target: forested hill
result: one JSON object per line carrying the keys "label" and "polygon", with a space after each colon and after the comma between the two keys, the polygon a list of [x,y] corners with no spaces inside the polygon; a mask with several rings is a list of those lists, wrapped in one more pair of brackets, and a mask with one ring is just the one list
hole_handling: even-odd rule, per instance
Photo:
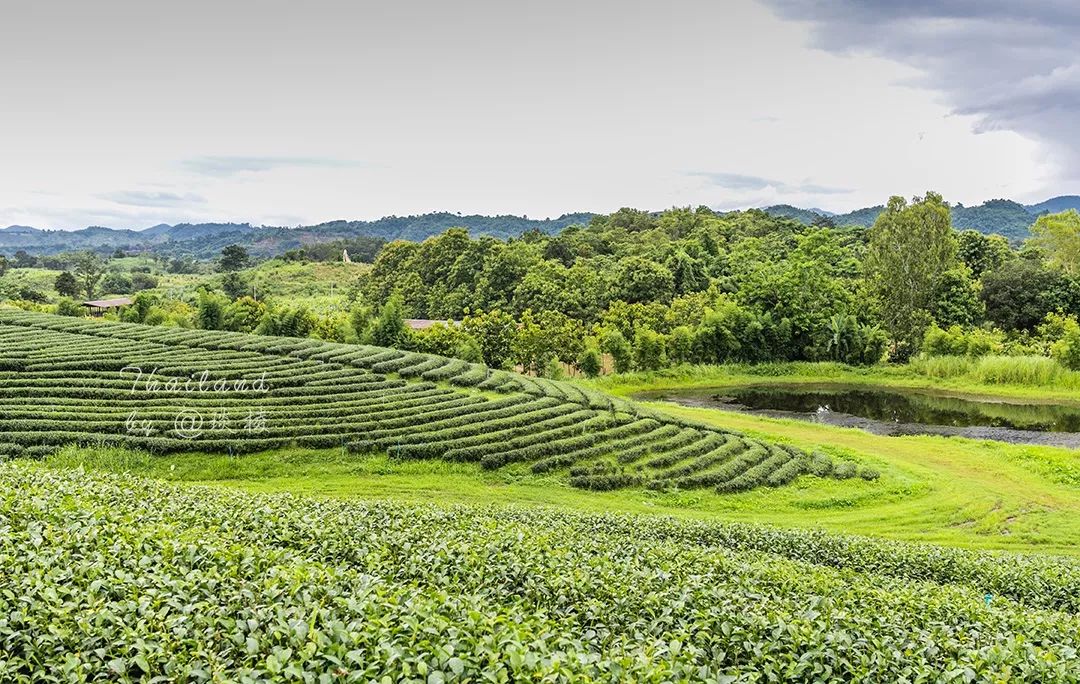
{"label": "forested hill", "polygon": [[[1057,213],[1070,209],[1080,209],[1080,196],[1060,196],[1032,205],[1024,205],[1007,199],[994,199],[977,206],[966,207],[960,203],[951,207],[953,226],[958,229],[974,229],[986,234],[1000,234],[1014,242],[1019,242],[1028,237],[1031,226],[1040,215],[1047,213]],[[884,207],[878,206],[864,208],[843,214],[835,214],[815,209],[805,209],[788,205],[774,205],[764,210],[772,215],[789,218],[811,225],[827,222],[839,226],[851,225],[869,227],[874,223]]]}
{"label": "forested hill", "polygon": [[334,221],[311,226],[285,227],[256,227],[249,224],[221,223],[158,225],[141,231],[91,227],[75,231],[43,230],[25,226],[0,227],[0,253],[10,254],[20,250],[33,254],[53,254],[66,251],[107,249],[146,250],[171,256],[215,257],[228,244],[241,244],[254,256],[272,256],[306,245],[364,238],[378,243],[398,239],[421,241],[453,227],[465,227],[474,235],[485,235],[504,239],[535,230],[547,234],[555,234],[571,224],[587,224],[594,215],[587,213],[571,213],[552,219],[537,220],[513,215],[497,216],[469,215],[440,212],[411,216],[391,216],[372,221]]}

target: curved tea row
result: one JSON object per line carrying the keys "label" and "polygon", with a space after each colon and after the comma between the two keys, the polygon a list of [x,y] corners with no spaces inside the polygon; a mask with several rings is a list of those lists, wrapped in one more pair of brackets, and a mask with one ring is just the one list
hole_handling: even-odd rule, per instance
{"label": "curved tea row", "polygon": [[384,450],[396,458],[440,458],[481,463],[486,469],[524,463],[535,472],[567,471],[573,485],[597,490],[633,486],[694,488],[711,487],[724,493],[785,484],[806,473],[824,477],[874,476],[851,465],[702,425],[689,424],[622,400],[566,383],[531,377],[453,359],[369,346],[346,345],[313,340],[101,322],[0,309],[0,456],[41,456],[68,444],[120,444],[159,453],[192,451],[242,453],[291,445],[346,448],[359,452]]}

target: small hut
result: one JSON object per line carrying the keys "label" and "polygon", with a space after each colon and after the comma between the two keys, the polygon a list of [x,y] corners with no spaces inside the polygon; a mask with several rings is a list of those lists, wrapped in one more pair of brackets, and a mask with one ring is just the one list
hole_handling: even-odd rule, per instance
{"label": "small hut", "polygon": [[116,299],[84,301],[81,305],[88,308],[91,316],[95,317],[99,317],[110,311],[120,309],[125,306],[132,304],[132,299],[128,298],[114,298]]}

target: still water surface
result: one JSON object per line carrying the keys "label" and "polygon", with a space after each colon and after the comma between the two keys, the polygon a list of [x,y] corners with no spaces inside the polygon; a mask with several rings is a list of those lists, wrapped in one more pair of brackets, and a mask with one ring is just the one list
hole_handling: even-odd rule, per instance
{"label": "still water surface", "polygon": [[955,435],[1019,443],[1048,444],[1080,448],[1080,405],[1044,403],[1018,403],[979,398],[965,398],[918,390],[868,387],[864,385],[798,385],[792,384],[710,389],[680,390],[652,393],[641,398],[661,399],[685,405],[737,411],[777,417],[794,418],[847,427],[858,427],[875,433],[888,435],[921,434]]}

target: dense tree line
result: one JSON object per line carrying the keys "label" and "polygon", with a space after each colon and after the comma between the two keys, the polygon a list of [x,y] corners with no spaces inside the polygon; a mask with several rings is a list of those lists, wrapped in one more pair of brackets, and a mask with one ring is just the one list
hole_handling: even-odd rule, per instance
{"label": "dense tree line", "polygon": [[472,239],[462,230],[451,230],[420,243],[393,242],[386,245],[357,285],[358,299],[376,307],[396,297],[408,317],[445,319],[497,315],[511,317],[522,332],[536,325],[558,331],[570,320],[577,329],[572,343],[562,342],[550,353],[567,364],[592,366],[592,354],[603,352],[622,368],[652,368],[671,363],[834,359],[851,363],[874,363],[888,356],[901,361],[920,351],[930,330],[991,330],[1002,340],[1001,349],[1024,353],[1050,347],[1055,340],[1045,339],[1047,316],[1075,317],[1080,308],[1080,216],[1074,211],[1039,218],[1027,243],[1016,249],[1002,236],[952,228],[950,206],[937,194],[929,193],[910,202],[893,197],[869,229],[807,224],[757,211],[718,214],[703,207],[654,213],[625,209],[551,236],[531,233],[514,240]]}
{"label": "dense tree line", "polygon": [[[757,210],[720,214],[706,208],[676,208],[658,214],[626,208],[552,235],[535,231],[507,240],[471,236],[463,229],[452,229],[422,242],[393,241],[381,247],[372,265],[351,287],[347,307],[317,314],[293,303],[255,301],[238,273],[249,261],[243,249],[227,247],[217,265],[223,275],[217,290],[205,289],[194,302],[169,302],[145,293],[123,316],[129,320],[322,338],[414,349],[546,374],[567,366],[592,375],[606,368],[651,370],[674,364],[830,360],[869,365],[888,358],[903,361],[918,353],[1050,353],[1069,364],[1065,339],[1080,338],[1080,215],[1074,211],[1040,217],[1028,242],[1017,248],[1002,237],[952,228],[950,207],[937,193],[911,199],[891,198],[871,228],[805,224]],[[403,322],[410,317],[450,321],[418,332]],[[67,285],[85,290],[93,269],[77,269]]]}

